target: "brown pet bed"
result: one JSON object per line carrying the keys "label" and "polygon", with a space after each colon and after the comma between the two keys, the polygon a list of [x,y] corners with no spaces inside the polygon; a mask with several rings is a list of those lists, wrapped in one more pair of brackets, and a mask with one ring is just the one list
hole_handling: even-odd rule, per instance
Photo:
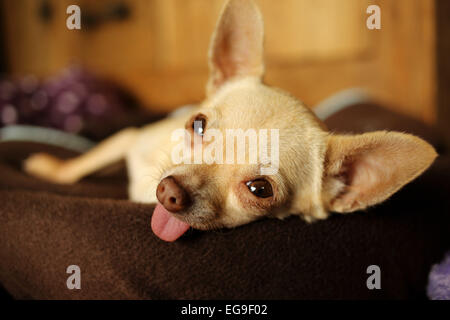
{"label": "brown pet bed", "polygon": [[[449,197],[450,159],[442,155],[425,174],[383,204],[367,211],[346,215],[334,215],[330,219],[309,225],[294,216],[283,221],[267,219],[231,230],[203,232],[193,230],[174,243],[163,242],[151,232],[150,223],[153,206],[133,203],[126,199],[126,177],[122,174],[111,176],[91,176],[72,186],[62,186],[40,181],[23,173],[20,169],[21,160],[30,152],[45,151],[68,156],[68,150],[26,142],[7,142],[0,144],[0,282],[13,298],[54,299],[317,299],[424,298],[428,273],[432,264],[437,262],[450,247],[450,202]],[[375,116],[388,117],[373,129],[392,129],[389,120],[396,119],[394,128],[411,132],[415,130],[436,145],[436,134],[412,121],[366,105],[365,112],[376,109]],[[342,131],[360,131],[364,112],[360,116],[356,105],[352,113],[350,108],[328,119],[328,126]],[[369,275],[365,271],[369,265],[378,265],[381,270],[381,290],[369,290],[365,284]],[[81,290],[68,290],[66,267],[77,264],[81,270]],[[375,120],[370,116],[365,122]],[[342,127],[346,121],[350,124]]]}

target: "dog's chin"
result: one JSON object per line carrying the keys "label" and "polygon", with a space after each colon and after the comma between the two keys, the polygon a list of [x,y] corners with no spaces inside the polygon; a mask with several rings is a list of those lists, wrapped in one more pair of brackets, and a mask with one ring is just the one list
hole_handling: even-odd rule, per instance
{"label": "dog's chin", "polygon": [[201,217],[196,217],[195,215],[187,213],[183,214],[177,213],[172,213],[176,218],[188,224],[193,228],[199,230],[205,230],[203,231],[210,230],[219,229],[225,227],[222,223],[218,222],[216,218],[212,217],[209,217],[209,215],[205,215]]}

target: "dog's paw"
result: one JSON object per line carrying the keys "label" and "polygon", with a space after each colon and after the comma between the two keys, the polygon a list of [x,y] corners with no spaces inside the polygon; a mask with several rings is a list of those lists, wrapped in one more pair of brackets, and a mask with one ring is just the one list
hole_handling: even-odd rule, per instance
{"label": "dog's paw", "polygon": [[33,176],[52,182],[64,184],[73,183],[75,179],[71,179],[70,175],[64,174],[63,170],[61,170],[64,163],[64,161],[53,156],[45,153],[36,153],[27,158],[23,163],[23,167],[24,171]]}

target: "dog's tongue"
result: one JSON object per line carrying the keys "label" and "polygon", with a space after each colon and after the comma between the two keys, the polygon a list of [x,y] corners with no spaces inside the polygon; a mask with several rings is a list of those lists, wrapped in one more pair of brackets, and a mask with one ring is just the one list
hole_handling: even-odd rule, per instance
{"label": "dog's tongue", "polygon": [[153,231],[157,236],[163,240],[168,241],[174,241],[184,234],[188,230],[190,225],[177,219],[159,203],[155,207],[153,214],[151,222],[151,227]]}

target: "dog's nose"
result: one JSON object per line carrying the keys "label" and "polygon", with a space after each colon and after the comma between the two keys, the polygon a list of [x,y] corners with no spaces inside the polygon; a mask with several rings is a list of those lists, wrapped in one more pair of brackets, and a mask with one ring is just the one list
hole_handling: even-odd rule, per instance
{"label": "dog's nose", "polygon": [[169,176],[161,180],[157,188],[156,195],[158,200],[168,211],[173,212],[178,212],[185,209],[189,206],[191,202],[190,198],[188,194],[177,182],[174,177]]}

